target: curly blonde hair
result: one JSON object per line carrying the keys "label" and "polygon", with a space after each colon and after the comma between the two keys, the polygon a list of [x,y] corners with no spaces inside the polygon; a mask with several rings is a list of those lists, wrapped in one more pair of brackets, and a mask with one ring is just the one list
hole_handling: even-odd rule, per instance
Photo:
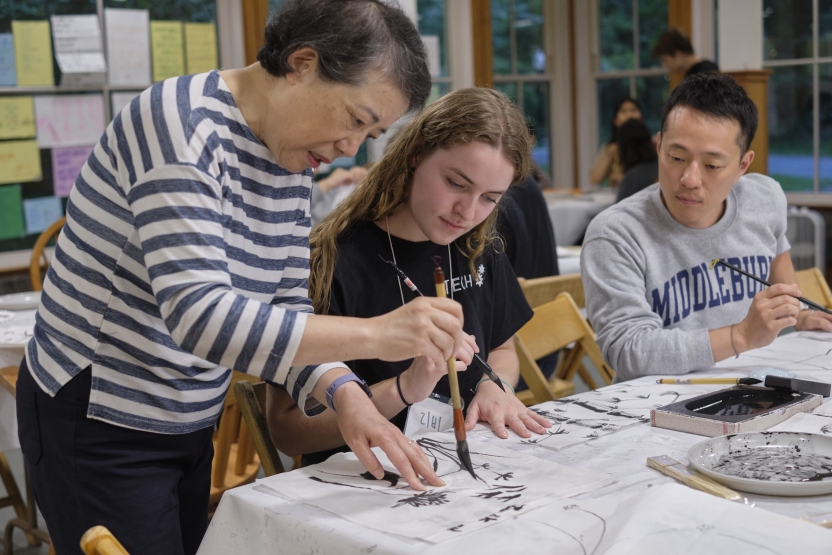
{"label": "curly blonde hair", "polygon": [[[522,114],[515,104],[499,91],[483,88],[470,88],[452,92],[435,101],[402,128],[387,146],[383,156],[370,170],[360,186],[310,233],[310,293],[316,313],[328,312],[330,291],[338,254],[337,241],[355,222],[379,220],[391,214],[409,198],[414,168],[410,165],[418,156],[424,159],[438,149],[446,149],[475,142],[483,142],[499,150],[514,167],[512,186],[521,183],[531,170],[531,149],[533,142]],[[485,220],[462,237],[464,245],[455,243],[459,251],[468,258],[471,273],[476,274],[475,261],[498,237],[496,230],[496,208]]]}

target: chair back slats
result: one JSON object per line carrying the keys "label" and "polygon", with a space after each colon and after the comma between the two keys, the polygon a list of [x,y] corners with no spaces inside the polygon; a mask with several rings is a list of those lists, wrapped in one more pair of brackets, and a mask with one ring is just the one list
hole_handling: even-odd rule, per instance
{"label": "chair back slats", "polygon": [[796,280],[802,294],[802,296],[827,308],[832,308],[832,292],[821,271],[816,267],[804,270],[796,271]]}
{"label": "chair back slats", "polygon": [[86,555],[129,555],[127,551],[106,527],[102,526],[94,526],[84,533],[80,542],[82,549]]}
{"label": "chair back slats", "polygon": [[265,404],[266,392],[268,385],[264,382],[254,384],[242,381],[235,384],[234,392],[238,400],[242,415],[247,425],[253,444],[261,463],[266,476],[270,476],[284,472],[284,468],[270,436],[264,410]]}
{"label": "chair back slats", "polygon": [[66,221],[66,217],[62,217],[41,233],[34,246],[32,252],[30,264],[30,277],[33,291],[42,291],[42,283],[41,272],[43,268],[48,267],[49,262],[46,258],[44,251],[49,242],[53,237],[57,238]]}
{"label": "chair back slats", "polygon": [[578,307],[585,307],[585,299],[583,287],[580,274],[570,274],[566,275],[553,276],[531,279],[518,278],[518,281],[529,304],[533,309],[555,299],[560,293],[565,292],[570,294]]}
{"label": "chair back slats", "polygon": [[568,294],[562,294],[556,300],[534,308],[534,317],[517,333],[533,358],[537,360],[581,339],[587,333],[579,320],[583,320],[577,309],[573,312],[570,305],[574,306]]}

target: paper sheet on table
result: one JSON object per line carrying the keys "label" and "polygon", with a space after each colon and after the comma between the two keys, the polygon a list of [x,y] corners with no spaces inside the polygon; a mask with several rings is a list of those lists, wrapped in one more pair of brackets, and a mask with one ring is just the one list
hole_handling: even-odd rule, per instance
{"label": "paper sheet on table", "polygon": [[38,144],[42,148],[48,148],[92,145],[97,143],[104,131],[103,96],[99,94],[83,94],[79,95],[41,95],[34,97]]}
{"label": "paper sheet on table", "polygon": [[776,367],[790,372],[803,370],[810,371],[825,371],[832,370],[832,333],[826,332],[800,331],[778,337],[773,343],[767,346],[742,353],[737,357],[732,357],[718,363],[715,367],[722,368]]}
{"label": "paper sheet on table", "polygon": [[[0,187],[0,223],[0,240],[21,237],[25,235],[25,227],[22,208],[22,202],[21,187],[18,183],[14,185]],[[0,161],[2,158],[2,152],[0,152]]]}
{"label": "paper sheet on table", "polygon": [[651,555],[683,554],[780,555],[817,555],[829,553],[830,531],[811,523],[775,514],[765,510],[729,501],[677,484],[665,484],[650,488],[636,495],[576,501],[554,504],[520,517],[520,521],[537,523],[542,527],[540,535],[545,537],[553,553],[560,555],[599,555],[628,554]]}
{"label": "paper sheet on table", "polygon": [[216,26],[212,23],[189,23],[184,24],[186,59],[186,74],[193,74],[206,72],[218,68],[218,63],[216,33]]}
{"label": "paper sheet on table", "polygon": [[110,85],[126,85],[147,86],[151,84],[150,42],[149,35],[149,12],[145,10],[140,10],[105,8],[104,13],[106,33],[108,61],[108,77]]}
{"label": "paper sheet on table", "polygon": [[25,345],[33,335],[33,328],[30,326],[9,326],[0,328],[0,345]]}
{"label": "paper sheet on table", "polygon": [[52,60],[52,45],[49,21],[12,21],[12,30],[14,37],[15,62],[17,73],[17,86],[54,86],[54,76]]}
{"label": "paper sheet on table", "polygon": [[38,234],[42,232],[58,220],[63,217],[63,206],[60,198],[52,196],[27,199],[23,201],[24,216],[26,221],[26,234]]}
{"label": "paper sheet on table", "polygon": [[150,21],[150,30],[153,76],[153,81],[156,82],[185,74],[185,66],[183,44],[183,26],[181,21]]}
{"label": "paper sheet on table", "polygon": [[37,142],[33,140],[26,140],[22,141],[0,141],[0,183],[14,183],[38,181],[42,178],[40,154]]}
{"label": "paper sheet on table", "polygon": [[27,138],[35,137],[35,126],[33,100],[31,96],[10,96],[6,97],[0,97],[0,139]]}
{"label": "paper sheet on table", "polygon": [[564,448],[596,439],[634,425],[649,424],[651,409],[688,399],[724,387],[718,386],[666,385],[645,383],[625,383],[611,386],[530,407],[533,411],[549,420],[553,424],[544,435],[532,434],[530,438],[523,438],[510,430],[508,439],[501,439],[495,436],[490,426],[479,424],[468,434],[473,438],[495,444],[506,442],[512,445],[512,449],[519,449],[524,452],[530,452],[539,447],[557,451]]}
{"label": "paper sheet on table", "polygon": [[14,51],[14,39],[12,33],[0,33],[0,86],[15,86],[17,83],[16,69]]}
{"label": "paper sheet on table", "polygon": [[832,435],[832,416],[820,414],[806,413],[799,413],[769,429],[768,431],[782,431],[808,433],[827,435]]}
{"label": "paper sheet on table", "polygon": [[440,488],[429,487],[427,492],[415,492],[401,479],[381,449],[373,449],[388,474],[380,481],[361,477],[367,473],[352,453],[336,454],[324,463],[259,480],[258,484],[266,486],[276,495],[317,507],[360,525],[399,537],[418,539],[434,543],[456,537],[516,516],[559,499],[595,490],[614,481],[609,475],[594,471],[569,468],[558,464],[469,440],[472,463],[481,480],[474,480],[458,462],[455,438],[450,434],[428,434],[417,440],[447,486]]}
{"label": "paper sheet on table", "polygon": [[53,176],[53,187],[55,196],[60,197],[67,197],[69,194],[83,166],[95,147],[93,146],[83,146],[79,147],[55,148],[51,150]]}
{"label": "paper sheet on table", "polygon": [[0,325],[1,325],[9,321],[14,317],[14,313],[10,311],[2,310],[0,310]]}

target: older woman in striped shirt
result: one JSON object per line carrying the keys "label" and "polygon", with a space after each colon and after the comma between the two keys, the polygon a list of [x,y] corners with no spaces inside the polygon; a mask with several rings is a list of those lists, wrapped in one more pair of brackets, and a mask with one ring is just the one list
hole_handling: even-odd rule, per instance
{"label": "older woman in striped shirt", "polygon": [[80,553],[78,542],[85,529],[98,523],[108,526],[131,553],[195,553],[205,529],[212,453],[212,429],[223,404],[233,368],[282,385],[309,416],[329,408],[337,412],[342,435],[371,473],[383,472],[370,447],[380,445],[413,487],[423,489],[417,474],[440,486],[422,451],[376,411],[361,382],[339,360],[364,359],[402,360],[425,354],[441,364],[462,343],[461,308],[451,301],[423,298],[382,317],[364,320],[314,315],[307,295],[312,169],[339,156],[352,156],[367,136],[377,137],[408,110],[419,109],[429,94],[430,80],[418,31],[403,12],[378,0],[294,0],[269,23],[257,63],[246,68],[176,78],[158,83],[133,100],[110,124],[77,179],[67,204],[67,221],[46,279],[34,334],[21,367],[17,397],[21,444],[36,496],[59,554]]}

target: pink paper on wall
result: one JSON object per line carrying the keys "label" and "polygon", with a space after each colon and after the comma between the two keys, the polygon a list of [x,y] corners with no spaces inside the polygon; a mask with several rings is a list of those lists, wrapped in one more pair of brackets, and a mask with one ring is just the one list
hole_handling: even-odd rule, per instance
{"label": "pink paper on wall", "polygon": [[52,161],[54,192],[55,196],[62,197],[68,196],[82,167],[93,150],[95,146],[82,146],[80,147],[58,148],[52,148]]}

